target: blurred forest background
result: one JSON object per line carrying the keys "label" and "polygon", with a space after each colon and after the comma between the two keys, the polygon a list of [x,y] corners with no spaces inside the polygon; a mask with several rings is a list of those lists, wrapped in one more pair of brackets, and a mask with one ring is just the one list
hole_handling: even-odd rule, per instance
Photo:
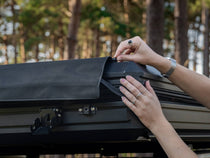
{"label": "blurred forest background", "polygon": [[209,76],[209,24],[210,18],[209,14],[210,0],[0,0],[0,64],[9,64],[29,62],[48,61],[71,59],[86,58],[109,56],[113,56],[117,47],[121,41],[134,36],[139,36],[143,39],[158,53],[165,56],[173,57],[181,64],[195,71]]}

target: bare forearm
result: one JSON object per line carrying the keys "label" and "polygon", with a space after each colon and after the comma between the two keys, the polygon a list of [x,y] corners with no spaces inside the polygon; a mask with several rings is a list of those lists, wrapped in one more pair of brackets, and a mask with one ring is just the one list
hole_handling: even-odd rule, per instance
{"label": "bare forearm", "polygon": [[182,66],[178,65],[177,66],[176,71],[174,71],[174,73],[169,79],[175,84],[195,99],[208,108],[210,108],[210,79],[203,75],[201,75],[190,70]]}
{"label": "bare forearm", "polygon": [[[170,82],[171,81],[181,89],[185,92],[204,105],[208,108],[210,108],[210,96],[209,98],[210,90],[210,79],[203,75],[201,75],[182,66],[178,64],[174,71],[169,78]],[[170,62],[169,60],[162,57],[157,57],[159,58],[159,62],[156,62],[153,66],[155,67],[163,73],[165,73],[170,67]]]}
{"label": "bare forearm", "polygon": [[178,135],[171,125],[166,119],[162,125],[159,125],[159,128],[156,128],[152,130],[153,133],[156,137],[162,147],[168,156],[170,158],[197,158],[196,154],[188,147]]}
{"label": "bare forearm", "polygon": [[[193,158],[198,157],[187,146],[177,134],[169,122],[167,121],[162,112],[160,103],[153,89],[147,80],[145,87],[140,83],[130,76],[126,76],[126,79],[121,79],[121,84],[125,87],[120,87],[121,92],[127,97],[122,97],[122,101],[131,109],[146,127],[152,131],[169,157],[174,158]],[[170,69],[171,65],[170,61],[164,58],[153,51],[141,38],[137,36],[128,40],[122,41],[118,47],[114,57],[115,57],[120,61],[132,61],[146,65],[150,65],[155,67],[162,73],[166,73]],[[169,79],[173,82],[180,88],[199,101],[203,104],[207,106],[210,101],[210,97],[206,97],[209,99],[204,99],[206,101],[203,101],[203,98],[210,94],[208,91],[210,91],[210,87],[207,87],[210,83],[207,78],[199,76],[195,73],[190,71],[179,65],[175,69]],[[200,80],[205,81],[205,85],[202,86],[199,82]],[[198,96],[197,93],[201,93]],[[205,89],[203,92],[202,88]]]}
{"label": "bare forearm", "polygon": [[[126,76],[126,78],[125,79],[121,78],[120,83],[123,85],[120,87],[120,91],[126,96],[121,98],[123,99],[122,100],[136,115],[147,128],[151,130],[151,132],[155,135],[162,147],[169,157],[174,158],[195,158],[196,156],[187,146],[177,134],[171,125],[166,119],[161,109],[161,106],[159,101],[153,89],[148,80],[145,84],[145,87],[131,76]],[[137,96],[139,97],[134,97]]]}

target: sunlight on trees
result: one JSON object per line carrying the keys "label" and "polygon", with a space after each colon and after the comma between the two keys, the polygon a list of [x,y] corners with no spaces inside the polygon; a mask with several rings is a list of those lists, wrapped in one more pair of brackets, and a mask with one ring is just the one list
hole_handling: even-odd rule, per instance
{"label": "sunlight on trees", "polygon": [[[187,41],[183,42],[184,37],[181,37],[186,33],[181,33],[179,38],[175,33],[176,29],[179,33],[178,25],[175,25],[178,18],[175,14],[175,6],[178,1],[166,0],[162,3],[153,3],[155,8],[159,8],[163,7],[164,11],[164,17],[154,12],[153,8],[148,15],[148,2],[139,0],[81,0],[81,9],[77,8],[71,0],[38,0],[34,1],[24,0],[1,0],[0,5],[0,64],[8,64],[29,62],[44,61],[61,60],[70,58],[88,58],[95,57],[112,56],[120,42],[127,38],[135,36],[141,36],[145,41],[152,40],[151,47],[160,52],[165,56],[169,56],[178,58],[175,54],[179,53],[180,63],[195,71],[202,73],[203,68],[209,70],[209,64],[203,61],[205,51],[205,56],[209,56],[209,41],[208,26],[210,0],[187,0],[187,9],[179,13],[186,15],[186,27]],[[165,24],[158,27],[162,18]],[[154,14],[158,20],[151,21]],[[176,45],[180,42],[183,46]],[[181,52],[185,49],[185,55]],[[159,30],[162,26],[163,31]],[[203,14],[204,10],[206,14]]]}

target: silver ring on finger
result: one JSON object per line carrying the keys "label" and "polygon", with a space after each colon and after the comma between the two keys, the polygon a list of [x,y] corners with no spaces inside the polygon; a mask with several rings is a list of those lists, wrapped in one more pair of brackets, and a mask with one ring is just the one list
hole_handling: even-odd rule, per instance
{"label": "silver ring on finger", "polygon": [[140,92],[136,95],[136,99],[137,98],[143,94]]}

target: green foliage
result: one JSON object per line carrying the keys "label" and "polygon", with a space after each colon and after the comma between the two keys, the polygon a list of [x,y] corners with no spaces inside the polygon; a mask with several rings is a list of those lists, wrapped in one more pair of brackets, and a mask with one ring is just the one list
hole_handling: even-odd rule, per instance
{"label": "green foliage", "polygon": [[32,38],[28,38],[25,42],[25,47],[26,51],[30,51],[34,45],[41,42],[42,41],[42,37],[30,37]]}
{"label": "green foliage", "polygon": [[165,39],[170,41],[170,40],[174,39],[173,35],[174,27],[174,7],[173,3],[168,2],[165,4],[164,13],[164,33],[165,31],[164,36]]}
{"label": "green foliage", "polygon": [[[107,55],[105,47],[111,47],[106,45],[106,39],[111,42],[112,38],[119,38],[123,39],[139,35],[144,39],[146,38],[146,20],[144,16],[146,13],[146,5],[145,1],[139,0],[128,0],[126,7],[123,0],[82,0],[82,5],[80,22],[80,26],[78,34],[78,40],[77,53],[81,58],[84,44],[86,41],[88,48],[91,47],[91,51],[94,51],[95,47],[95,40],[96,36],[95,32],[99,30],[101,55]],[[24,37],[25,44],[24,44],[26,52],[34,52],[34,47],[41,43],[45,46],[44,52],[52,46],[52,39],[55,39],[54,44],[55,50],[59,50],[58,40],[63,38],[65,45],[68,33],[68,26],[71,20],[71,15],[72,11],[69,10],[68,0],[15,0],[20,9],[16,9],[16,18],[17,23],[15,40],[16,39],[19,46],[20,44],[19,39]],[[170,0],[165,0],[164,19],[164,39],[171,44],[174,39],[174,1]],[[201,18],[202,5],[201,0],[188,0],[188,21],[189,25],[195,22],[201,23],[195,20]],[[14,19],[14,15],[10,16],[0,16],[0,23],[12,23]],[[1,0],[0,7],[10,8],[7,0]],[[205,0],[206,6],[210,9],[210,0]],[[0,43],[3,43],[1,32],[0,33]],[[166,48],[165,52],[171,51]],[[14,38],[9,35],[9,39]]]}
{"label": "green foliage", "polygon": [[[88,3],[84,3],[83,5],[81,17],[81,22],[87,23],[90,28],[95,29],[100,27],[101,24],[101,30],[102,32],[106,32],[110,34],[116,34],[122,36],[122,37],[126,37],[126,33],[128,33],[132,36],[138,35],[142,33],[142,30],[143,26],[141,22],[143,17],[139,16],[144,12],[144,9],[140,7],[133,2],[130,2],[129,9],[130,9],[129,14],[130,21],[128,26],[125,21],[124,17],[124,13],[125,15],[124,9],[119,9],[117,8],[122,8],[122,2],[116,1],[112,1],[108,0],[108,1],[103,0],[105,1],[91,0],[93,1],[88,1]],[[138,20],[136,19],[139,18]]]}
{"label": "green foliage", "polygon": [[206,7],[207,6],[210,10],[210,0],[205,0]]}
{"label": "green foliage", "polygon": [[188,18],[190,22],[192,22],[196,20],[194,19],[198,16],[202,16],[201,15],[202,6],[201,1],[197,0],[190,0],[188,3],[188,16],[189,14]]}

